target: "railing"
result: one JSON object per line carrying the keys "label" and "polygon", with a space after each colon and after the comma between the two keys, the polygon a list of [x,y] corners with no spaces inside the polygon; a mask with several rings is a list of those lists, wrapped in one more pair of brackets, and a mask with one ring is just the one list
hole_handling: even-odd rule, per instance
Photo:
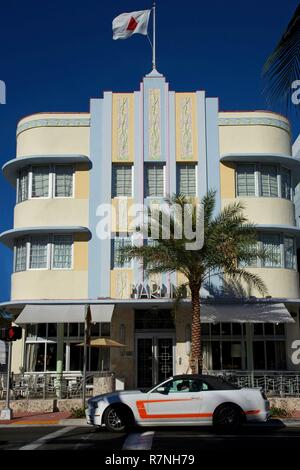
{"label": "railing", "polygon": [[[16,400],[21,399],[46,399],[57,398],[59,394],[63,398],[81,398],[83,391],[83,379],[81,373],[63,373],[61,381],[56,373],[25,373],[23,374],[13,374],[11,382],[11,398]],[[86,397],[92,396],[93,392],[93,377],[111,377],[114,373],[106,371],[108,372],[92,372],[87,374],[86,381]],[[4,400],[6,397],[6,374],[0,372],[0,400]]]}
{"label": "railing", "polygon": [[240,387],[257,387],[262,389],[269,397],[273,396],[280,397],[300,397],[300,372],[284,371],[247,371],[225,370],[220,371],[206,371],[208,374],[220,376],[232,383]]}

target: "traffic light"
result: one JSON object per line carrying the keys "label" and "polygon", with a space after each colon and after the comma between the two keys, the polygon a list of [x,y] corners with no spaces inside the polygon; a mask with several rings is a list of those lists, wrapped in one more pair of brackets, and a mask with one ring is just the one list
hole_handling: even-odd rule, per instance
{"label": "traffic light", "polygon": [[21,327],[11,326],[12,327],[4,328],[0,329],[0,340],[9,342],[17,340],[22,338],[22,329]]}

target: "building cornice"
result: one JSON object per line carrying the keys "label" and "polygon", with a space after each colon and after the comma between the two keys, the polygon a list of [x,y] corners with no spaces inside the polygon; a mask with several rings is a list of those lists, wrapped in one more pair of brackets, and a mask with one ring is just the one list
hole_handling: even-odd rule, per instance
{"label": "building cornice", "polygon": [[35,128],[44,127],[90,127],[91,119],[89,118],[46,118],[44,119],[36,119],[28,121],[24,123],[19,124],[17,128],[17,138],[23,131]]}
{"label": "building cornice", "polygon": [[290,125],[285,121],[280,119],[264,117],[219,117],[218,122],[219,126],[255,126],[259,125],[264,126],[271,126],[280,128],[290,133],[291,132]]}

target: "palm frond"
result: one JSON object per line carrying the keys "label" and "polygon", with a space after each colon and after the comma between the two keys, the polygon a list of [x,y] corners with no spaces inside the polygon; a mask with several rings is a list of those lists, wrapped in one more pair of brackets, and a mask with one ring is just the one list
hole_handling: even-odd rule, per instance
{"label": "palm frond", "polygon": [[273,104],[277,102],[281,104],[286,112],[291,104],[292,84],[295,81],[300,79],[300,6],[299,4],[286,30],[271,55],[269,56],[264,65],[262,75],[265,82],[263,91],[269,104]]}

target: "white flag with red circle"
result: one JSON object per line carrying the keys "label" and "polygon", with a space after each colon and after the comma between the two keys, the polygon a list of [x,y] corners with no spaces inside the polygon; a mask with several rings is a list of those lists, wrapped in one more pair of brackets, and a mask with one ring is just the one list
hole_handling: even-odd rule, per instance
{"label": "white flag with red circle", "polygon": [[124,13],[118,16],[114,19],[112,23],[113,35],[113,40],[122,39],[126,39],[130,37],[136,33],[147,35],[149,18],[151,10],[145,10],[141,11],[137,11],[129,13]]}

